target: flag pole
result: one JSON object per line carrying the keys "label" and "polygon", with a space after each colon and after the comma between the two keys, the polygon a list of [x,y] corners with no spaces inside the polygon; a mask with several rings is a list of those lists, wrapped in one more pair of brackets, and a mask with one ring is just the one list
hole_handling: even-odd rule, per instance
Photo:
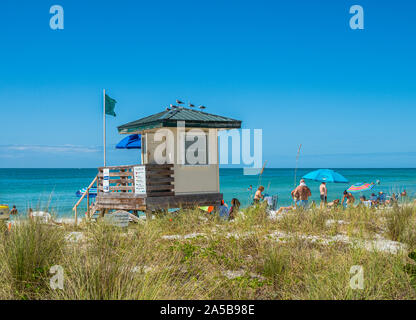
{"label": "flag pole", "polygon": [[105,89],[103,89],[103,139],[104,161],[104,168],[106,165],[106,127],[105,106]]}
{"label": "flag pole", "polygon": [[298,150],[296,158],[296,163],[294,177],[294,187],[296,187],[297,183],[297,178],[298,162],[300,153],[302,145],[303,144],[300,144]]}

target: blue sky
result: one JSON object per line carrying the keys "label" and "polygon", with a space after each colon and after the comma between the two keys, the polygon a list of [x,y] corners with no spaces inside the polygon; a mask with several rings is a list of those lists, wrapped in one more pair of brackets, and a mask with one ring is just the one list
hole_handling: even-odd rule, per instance
{"label": "blue sky", "polygon": [[[94,167],[102,164],[102,88],[118,101],[115,118],[108,117],[108,164],[136,163],[137,151],[112,150],[121,137],[117,132],[116,126],[162,110],[177,99],[207,105],[207,112],[229,116],[243,121],[243,128],[263,128],[263,158],[272,167],[294,167],[298,145],[302,142],[303,147],[299,163],[300,167],[415,167],[416,159],[415,118],[416,86],[415,3],[407,0],[391,1],[315,1],[243,1],[195,1],[40,1],[0,1],[0,94],[1,108],[0,145],[0,167]],[[349,7],[358,3],[364,8],[365,30],[349,29]],[[64,30],[51,30],[49,26],[49,7],[59,3],[64,9]]]}

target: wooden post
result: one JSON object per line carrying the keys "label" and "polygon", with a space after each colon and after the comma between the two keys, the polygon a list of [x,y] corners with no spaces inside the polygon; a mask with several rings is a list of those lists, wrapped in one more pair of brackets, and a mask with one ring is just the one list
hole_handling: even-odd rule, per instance
{"label": "wooden post", "polygon": [[90,213],[89,215],[90,205],[89,190],[88,188],[87,193],[87,217],[89,217]]}
{"label": "wooden post", "polygon": [[[120,186],[126,186],[126,185],[123,180],[124,180],[128,177],[123,176],[121,178],[120,176],[122,183],[121,181]],[[120,172],[126,172],[126,169],[120,169]],[[121,192],[128,192],[125,190],[121,190]]]}
{"label": "wooden post", "polygon": [[145,211],[146,217],[146,221],[150,221],[152,217],[152,212],[151,210],[147,210]]}
{"label": "wooden post", "polygon": [[75,212],[75,224],[77,224],[77,208],[78,206],[84,198],[87,195],[89,199],[89,190],[97,181],[97,193],[98,191],[98,175],[97,175],[88,187],[87,190],[81,197],[78,201],[73,208],[73,209]]}
{"label": "wooden post", "polygon": [[104,168],[106,165],[106,127],[105,106],[105,88],[103,91],[103,148],[104,154],[103,152],[104,160]]}

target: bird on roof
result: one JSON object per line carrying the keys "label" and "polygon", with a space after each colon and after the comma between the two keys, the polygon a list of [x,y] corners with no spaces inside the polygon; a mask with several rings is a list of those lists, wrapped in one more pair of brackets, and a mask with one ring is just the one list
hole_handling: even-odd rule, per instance
{"label": "bird on roof", "polygon": [[185,102],[179,101],[181,100],[176,100],[176,103],[179,104],[183,104]]}
{"label": "bird on roof", "polygon": [[179,108],[177,106],[170,104],[170,106],[172,109],[177,108]]}
{"label": "bird on roof", "polygon": [[189,103],[189,107],[194,107],[196,106],[191,103]]}
{"label": "bird on roof", "polygon": [[170,111],[171,110],[168,106],[166,109],[166,111]]}
{"label": "bird on roof", "polygon": [[206,107],[202,105],[198,107],[200,108],[198,109],[204,110],[202,109],[206,109]]}

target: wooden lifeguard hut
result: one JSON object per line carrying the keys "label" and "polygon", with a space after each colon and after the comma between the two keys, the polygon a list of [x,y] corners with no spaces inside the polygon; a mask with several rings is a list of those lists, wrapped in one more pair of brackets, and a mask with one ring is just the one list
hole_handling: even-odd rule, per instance
{"label": "wooden lifeguard hut", "polygon": [[[103,212],[113,209],[131,211],[143,211],[147,213],[174,208],[185,208],[210,205],[219,206],[223,198],[219,186],[218,130],[235,129],[241,128],[241,121],[184,107],[175,107],[120,126],[118,130],[120,134],[141,134],[141,164],[132,165],[99,167],[97,176],[91,184],[90,188],[97,183],[97,194],[94,210]],[[198,140],[198,148],[193,147]],[[192,154],[191,160],[186,156]],[[192,160],[199,159],[198,163]]]}

